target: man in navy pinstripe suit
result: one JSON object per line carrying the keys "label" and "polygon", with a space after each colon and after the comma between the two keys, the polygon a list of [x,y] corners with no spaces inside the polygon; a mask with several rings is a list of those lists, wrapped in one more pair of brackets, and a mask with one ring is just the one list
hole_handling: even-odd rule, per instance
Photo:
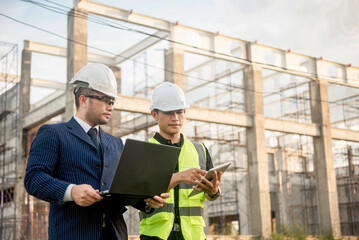
{"label": "man in navy pinstripe suit", "polygon": [[[97,193],[109,189],[120,154],[123,148],[122,140],[103,131],[99,125],[108,123],[117,93],[117,83],[112,71],[103,64],[90,64],[81,69],[70,82],[76,85],[74,91],[77,114],[66,123],[41,126],[31,147],[24,181],[26,190],[32,195],[40,199],[50,202],[49,225],[49,239],[82,239],[86,240],[111,239],[128,239],[126,225],[122,215],[126,210],[120,199],[103,198]],[[168,192],[148,199],[133,207],[149,213],[155,208],[161,207],[169,196]]]}

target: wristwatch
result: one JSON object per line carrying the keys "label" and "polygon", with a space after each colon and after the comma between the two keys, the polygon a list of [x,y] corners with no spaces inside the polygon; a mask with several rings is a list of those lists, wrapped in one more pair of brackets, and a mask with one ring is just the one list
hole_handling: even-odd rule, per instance
{"label": "wristwatch", "polygon": [[220,189],[218,188],[217,194],[216,192],[214,195],[212,195],[208,194],[208,195],[211,199],[215,199],[219,197],[220,193]]}
{"label": "wristwatch", "polygon": [[150,213],[152,208],[150,207],[149,203],[146,202],[145,209],[145,213]]}

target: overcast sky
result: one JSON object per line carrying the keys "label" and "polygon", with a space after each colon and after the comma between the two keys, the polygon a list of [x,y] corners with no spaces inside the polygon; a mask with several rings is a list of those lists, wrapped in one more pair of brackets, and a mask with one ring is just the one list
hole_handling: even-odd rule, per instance
{"label": "overcast sky", "polygon": [[[135,12],[174,22],[178,21],[182,24],[214,32],[218,31],[222,34],[237,37],[244,40],[253,41],[282,49],[286,49],[312,56],[347,64],[351,63],[355,66],[359,66],[359,0],[342,0],[336,1],[320,0],[239,0],[125,0],[97,1],[103,3],[127,10],[133,9]],[[0,0],[0,12],[18,20],[46,29],[62,36],[66,36],[67,20],[66,16],[51,12],[28,2],[19,0]],[[24,39],[59,45],[66,46],[65,40],[48,34],[13,21],[0,15],[0,41],[12,42],[18,44],[21,51]],[[70,7],[72,4],[72,0],[55,1]],[[41,3],[50,4],[41,0],[33,0]]]}

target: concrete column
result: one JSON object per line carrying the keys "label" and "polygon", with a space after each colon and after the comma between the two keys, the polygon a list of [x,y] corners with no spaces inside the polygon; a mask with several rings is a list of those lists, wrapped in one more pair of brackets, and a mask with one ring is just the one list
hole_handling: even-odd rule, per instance
{"label": "concrete column", "polygon": [[[120,126],[121,120],[121,111],[114,110],[112,113],[109,124],[107,126],[111,127],[109,133],[111,134],[115,134],[114,130]],[[117,81],[117,91],[119,95],[121,92],[121,68],[120,68],[116,66],[110,66],[111,71],[112,70]],[[116,101],[121,101],[121,99],[116,99]]]}
{"label": "concrete column", "polygon": [[281,149],[280,149],[276,151],[275,156],[275,160],[277,168],[277,173],[279,189],[278,188],[279,212],[280,210],[279,221],[277,223],[279,228],[283,225],[289,226],[288,204],[288,190],[287,183],[288,183],[286,163],[285,152]]}
{"label": "concrete column", "polygon": [[87,64],[87,12],[79,8],[75,7],[68,13],[68,32],[67,53],[67,75],[66,98],[66,104],[65,108],[64,121],[68,121],[75,113],[75,107],[73,91],[73,87],[70,81],[75,74],[84,66]]}
{"label": "concrete column", "polygon": [[263,98],[262,94],[263,90],[262,71],[261,67],[249,66],[244,69],[245,93],[245,105],[248,116],[252,117],[253,126],[246,129],[247,138],[246,138],[248,162],[249,188],[250,216],[250,227],[252,235],[260,236],[262,238],[269,238],[271,234],[271,213],[270,202],[269,185],[268,168],[266,146],[264,129]]}
{"label": "concrete column", "polygon": [[117,91],[119,95],[121,92],[121,68],[117,66],[109,66],[109,67],[113,72],[117,82]]}
{"label": "concrete column", "polygon": [[31,75],[31,60],[32,52],[28,50],[29,46],[29,41],[25,40],[24,43],[24,49],[22,50],[21,69],[20,90],[20,107],[21,111],[20,114],[24,114],[30,111],[30,95]]}
{"label": "concrete column", "polygon": [[[165,81],[171,82],[177,85],[185,92],[186,92],[186,81],[184,67],[184,51],[181,49],[175,48],[173,47],[166,51],[165,52]],[[184,122],[181,133],[182,132],[186,137],[186,122]],[[188,103],[188,98],[187,101]]]}
{"label": "concrete column", "polygon": [[[27,145],[27,130],[23,130],[23,118],[25,114],[29,112],[30,108],[30,98],[31,76],[31,62],[32,52],[28,50],[29,46],[29,41],[25,40],[24,43],[24,49],[22,50],[21,69],[21,74],[19,90],[19,107],[18,138],[17,148],[20,149],[18,154],[16,163],[17,165],[17,176],[20,180],[16,182],[15,191],[15,203],[16,201],[15,210],[15,216],[21,216],[26,209],[24,209],[25,191],[23,185],[23,181],[27,157],[28,156]],[[16,224],[16,233],[21,233],[21,224]],[[20,237],[16,234],[13,239],[17,239]]]}
{"label": "concrete column", "polygon": [[318,193],[318,201],[320,233],[324,235],[329,234],[333,235],[334,237],[338,237],[341,235],[337,188],[336,179],[332,149],[332,141],[330,119],[328,97],[328,89],[326,81],[318,80],[310,82],[311,115],[313,124],[315,122],[320,129],[321,136],[317,137],[313,137],[314,149],[314,165],[315,169]]}
{"label": "concrete column", "polygon": [[185,91],[186,81],[185,77],[184,64],[184,53],[182,49],[174,48],[172,48],[166,51],[165,52],[165,81],[171,82],[177,85],[182,88],[183,91]]}

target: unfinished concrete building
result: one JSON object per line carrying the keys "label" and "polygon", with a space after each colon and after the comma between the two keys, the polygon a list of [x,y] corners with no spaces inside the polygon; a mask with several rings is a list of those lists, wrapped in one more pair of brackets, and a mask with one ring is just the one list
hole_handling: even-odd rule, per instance
{"label": "unfinished concrete building", "polygon": [[[359,198],[357,194],[359,174],[359,68],[235,38],[194,28],[87,0],[76,1],[72,9],[62,8],[62,12],[67,15],[68,33],[67,48],[25,40],[21,56],[21,75],[17,71],[16,59],[12,70],[7,67],[1,68],[0,144],[1,178],[1,239],[38,239],[47,237],[48,203],[34,198],[24,191],[23,180],[29,147],[40,125],[67,121],[74,113],[72,89],[68,82],[79,69],[90,62],[104,63],[113,69],[118,80],[118,91],[121,98],[115,105],[115,110],[110,123],[104,127],[107,132],[124,139],[131,138],[143,140],[150,138],[157,129],[149,113],[149,99],[154,88],[164,81],[170,81],[180,86],[185,92],[191,107],[186,114],[187,122],[183,132],[188,138],[205,143],[211,153],[215,166],[228,161],[234,162],[224,175],[222,183],[223,195],[216,201],[205,204],[206,233],[213,235],[252,235],[266,238],[286,227],[301,226],[308,234],[342,236],[359,234]],[[130,208],[125,215],[130,235],[138,235],[138,212]],[[1,67],[10,63],[9,58],[17,58],[17,47],[13,46],[7,51],[0,51]],[[40,65],[45,63],[47,69],[43,75],[34,76],[33,69],[44,70]],[[36,101],[30,102],[35,93]],[[2,43],[1,48],[9,47]]]}

